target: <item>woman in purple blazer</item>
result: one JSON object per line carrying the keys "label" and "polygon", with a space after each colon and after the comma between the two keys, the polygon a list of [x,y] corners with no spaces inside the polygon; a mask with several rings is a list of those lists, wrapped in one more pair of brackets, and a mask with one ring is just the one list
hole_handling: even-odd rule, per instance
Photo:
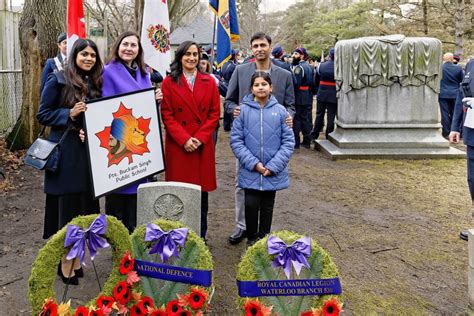
{"label": "woman in purple blazer", "polygon": [[[151,79],[143,58],[143,51],[138,33],[130,31],[126,31],[119,36],[112,47],[108,60],[103,72],[103,88],[102,93],[103,97],[111,96],[140,90],[152,87]],[[106,196],[105,210],[108,215],[112,215],[121,220],[131,233],[134,230],[136,225],[137,195],[137,189],[139,184],[146,182],[145,178],[116,191]],[[161,90],[158,89],[156,93],[157,101],[162,99]]]}

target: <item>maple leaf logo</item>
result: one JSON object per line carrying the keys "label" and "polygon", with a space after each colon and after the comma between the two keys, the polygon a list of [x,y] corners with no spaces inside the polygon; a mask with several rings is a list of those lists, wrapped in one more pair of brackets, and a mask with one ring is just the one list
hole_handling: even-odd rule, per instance
{"label": "maple leaf logo", "polygon": [[100,147],[107,149],[108,153],[108,167],[115,164],[119,164],[123,159],[128,158],[128,165],[134,161],[132,155],[142,155],[145,153],[149,152],[148,145],[146,138],[150,131],[149,125],[150,125],[151,118],[136,118],[133,114],[131,109],[129,109],[121,102],[117,111],[113,113],[113,119],[110,126],[106,126],[103,130],[95,134],[100,141]]}

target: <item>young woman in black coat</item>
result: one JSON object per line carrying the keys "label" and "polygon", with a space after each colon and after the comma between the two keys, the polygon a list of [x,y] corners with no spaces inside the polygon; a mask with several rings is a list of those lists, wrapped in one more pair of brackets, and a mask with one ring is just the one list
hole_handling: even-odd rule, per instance
{"label": "young woman in black coat", "polygon": [[45,171],[44,190],[46,194],[46,206],[43,238],[48,238],[55,233],[76,216],[96,213],[100,212],[99,201],[94,198],[92,192],[88,159],[85,144],[79,139],[79,132],[83,125],[83,113],[86,109],[85,100],[101,97],[102,83],[101,75],[103,67],[96,44],[88,39],[78,39],[74,44],[67,65],[63,71],[50,74],[42,92],[39,111],[37,115],[40,124],[51,127],[49,139],[53,141],[59,141],[65,132],[66,134],[60,146],[60,156],[58,168],[55,172]]}

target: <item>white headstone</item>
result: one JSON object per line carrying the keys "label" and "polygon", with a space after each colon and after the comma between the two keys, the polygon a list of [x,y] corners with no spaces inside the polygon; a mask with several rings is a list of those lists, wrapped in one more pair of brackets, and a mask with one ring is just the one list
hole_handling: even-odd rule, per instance
{"label": "white headstone", "polygon": [[152,182],[143,184],[138,187],[137,206],[137,225],[147,224],[158,218],[163,218],[182,222],[199,235],[200,234],[201,198],[201,187],[197,185],[179,182]]}

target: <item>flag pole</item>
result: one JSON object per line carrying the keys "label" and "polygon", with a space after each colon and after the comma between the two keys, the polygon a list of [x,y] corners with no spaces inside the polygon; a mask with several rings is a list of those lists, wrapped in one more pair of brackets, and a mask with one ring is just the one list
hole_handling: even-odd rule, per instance
{"label": "flag pole", "polygon": [[214,51],[215,43],[215,38],[217,26],[217,11],[215,15],[214,13],[214,21],[213,25],[214,27],[213,31],[212,46],[212,53],[210,57],[210,62],[212,68],[214,65],[214,61],[215,49]]}

